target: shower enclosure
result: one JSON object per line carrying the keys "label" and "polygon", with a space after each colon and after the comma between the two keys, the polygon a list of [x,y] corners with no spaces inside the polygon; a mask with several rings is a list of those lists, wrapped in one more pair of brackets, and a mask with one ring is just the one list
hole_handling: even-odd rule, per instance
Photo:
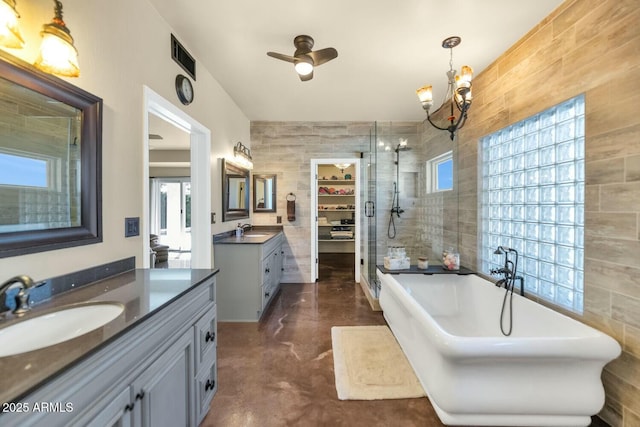
{"label": "shower enclosure", "polygon": [[429,192],[427,164],[429,160],[449,151],[453,151],[454,165],[457,161],[456,141],[450,141],[446,133],[437,131],[421,122],[376,122],[372,125],[369,141],[369,152],[363,154],[362,171],[366,190],[362,192],[363,220],[362,228],[363,232],[362,248],[363,262],[362,277],[368,285],[371,295],[377,299],[379,295],[379,285],[376,275],[376,265],[382,265],[389,246],[404,246],[412,264],[416,264],[419,256],[427,256],[433,264],[439,262],[439,255],[445,247],[458,247],[458,229],[457,191]]}

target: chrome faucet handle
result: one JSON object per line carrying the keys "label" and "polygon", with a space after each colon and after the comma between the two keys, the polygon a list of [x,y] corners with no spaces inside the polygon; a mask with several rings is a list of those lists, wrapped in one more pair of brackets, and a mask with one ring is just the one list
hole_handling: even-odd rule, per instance
{"label": "chrome faucet handle", "polygon": [[13,312],[13,314],[19,317],[25,314],[30,310],[29,301],[29,291],[22,287],[15,298],[16,304],[16,308]]}

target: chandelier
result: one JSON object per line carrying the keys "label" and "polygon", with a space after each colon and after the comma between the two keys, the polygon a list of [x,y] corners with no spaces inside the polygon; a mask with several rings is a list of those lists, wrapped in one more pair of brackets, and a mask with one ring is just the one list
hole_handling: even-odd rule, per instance
{"label": "chandelier", "polygon": [[[447,71],[448,85],[444,100],[440,106],[434,113],[449,104],[450,113],[447,119],[449,124],[445,126],[438,125],[432,121],[430,110],[433,105],[433,93],[431,85],[421,87],[416,92],[424,110],[427,112],[427,119],[432,126],[440,130],[445,130],[449,132],[452,141],[457,130],[462,128],[466,122],[468,110],[471,107],[472,99],[471,91],[473,72],[472,68],[466,65],[462,67],[460,75],[456,75],[456,70],[453,69],[453,48],[460,44],[461,38],[457,36],[453,36],[445,39],[442,43],[442,47],[446,49],[450,49],[449,71]],[[460,114],[456,117],[454,109],[454,104]]]}

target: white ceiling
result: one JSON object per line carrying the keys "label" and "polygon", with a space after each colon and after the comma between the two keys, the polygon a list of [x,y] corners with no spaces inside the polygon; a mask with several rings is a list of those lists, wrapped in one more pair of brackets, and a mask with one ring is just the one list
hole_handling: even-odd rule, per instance
{"label": "white ceiling", "polygon": [[[175,31],[180,41],[195,58],[198,66],[208,69],[250,120],[305,121],[324,121],[423,120],[424,115],[414,90],[425,84],[433,84],[436,105],[444,94],[450,53],[440,45],[444,38],[454,35],[462,37],[462,43],[453,50],[454,68],[459,70],[462,65],[471,65],[477,74],[524,35],[560,4],[561,0],[410,0],[279,0],[275,1],[243,0],[222,1],[196,0],[177,2],[173,0],[149,0]],[[315,39],[314,50],[329,47],[337,49],[339,57],[315,69],[313,80],[301,83],[291,64],[268,57],[265,52],[270,51],[293,55],[293,37],[305,33]],[[198,81],[194,85],[196,96],[206,96],[198,92]]]}

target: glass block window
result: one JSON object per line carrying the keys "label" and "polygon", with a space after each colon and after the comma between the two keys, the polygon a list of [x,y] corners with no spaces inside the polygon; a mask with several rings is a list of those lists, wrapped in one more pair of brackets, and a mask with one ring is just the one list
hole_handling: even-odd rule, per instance
{"label": "glass block window", "polygon": [[481,239],[480,259],[482,272],[489,275],[491,269],[503,266],[505,256],[492,253],[500,245],[516,249],[519,254],[518,274],[524,277],[525,291],[570,310],[581,313],[583,309],[584,233],[584,153],[585,103],[583,94],[480,139],[481,179],[481,207],[480,211]]}

